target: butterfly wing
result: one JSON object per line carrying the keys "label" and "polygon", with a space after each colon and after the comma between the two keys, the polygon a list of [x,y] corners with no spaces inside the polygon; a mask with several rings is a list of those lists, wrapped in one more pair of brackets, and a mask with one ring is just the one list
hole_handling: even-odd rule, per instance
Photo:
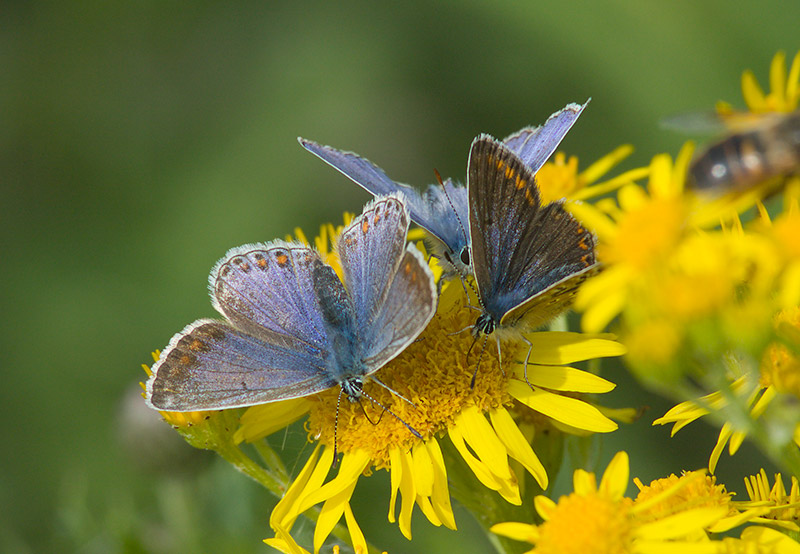
{"label": "butterfly wing", "polygon": [[342,264],[345,284],[353,302],[356,325],[355,334],[367,373],[374,372],[399,353],[422,332],[435,311],[436,296],[432,273],[414,247],[405,248],[406,236],[410,221],[401,197],[394,195],[378,198],[367,206],[362,214],[340,235],[337,248]]}
{"label": "butterfly wing", "polygon": [[[468,165],[468,181],[473,265],[478,290],[484,310],[503,325],[519,321],[525,313],[537,305],[529,300],[594,265],[594,238],[557,202],[542,206],[533,174],[524,162],[502,143],[485,134],[473,140]],[[506,315],[516,308],[513,322]]]}
{"label": "butterfly wing", "polygon": [[153,368],[153,375],[147,384],[148,400],[155,408],[176,411],[201,410],[238,407],[309,395],[335,385],[337,381],[331,370],[332,337],[316,291],[319,279],[315,273],[323,264],[316,252],[300,244],[277,241],[266,245],[247,245],[233,249],[216,265],[210,276],[210,287],[214,305],[231,323],[203,319],[193,323],[174,337]]}
{"label": "butterfly wing", "polygon": [[297,138],[302,146],[358,184],[376,197],[399,193],[403,194],[411,219],[443,244],[453,259],[457,259],[467,244],[466,222],[468,210],[466,188],[454,185],[450,179],[446,180],[443,186],[431,184],[423,196],[414,187],[391,180],[383,170],[368,160],[354,153],[342,151],[301,138]]}
{"label": "butterfly wing", "polygon": [[526,127],[506,137],[503,141],[509,149],[515,152],[525,165],[529,167],[534,174],[540,169],[553,153],[586,107],[589,101],[581,105],[572,103],[551,115],[543,125],[538,127]]}
{"label": "butterfly wing", "polygon": [[325,371],[325,360],[320,350],[290,347],[280,335],[264,330],[258,339],[224,322],[206,319],[196,321],[174,336],[153,368],[153,374],[146,385],[146,397],[148,405],[159,410],[176,411],[210,410],[239,407],[304,396],[325,390],[337,384]]}

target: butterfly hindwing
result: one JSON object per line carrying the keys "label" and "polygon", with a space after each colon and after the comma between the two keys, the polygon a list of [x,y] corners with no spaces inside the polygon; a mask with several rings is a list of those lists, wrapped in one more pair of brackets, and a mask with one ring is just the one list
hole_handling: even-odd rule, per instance
{"label": "butterfly hindwing", "polygon": [[174,336],[153,367],[153,375],[147,384],[147,403],[156,409],[172,411],[189,411],[239,407],[305,396],[334,386],[335,382],[326,372],[326,352],[318,349],[298,347],[298,342],[286,342],[285,337],[266,330],[257,338],[222,321],[198,320]]}

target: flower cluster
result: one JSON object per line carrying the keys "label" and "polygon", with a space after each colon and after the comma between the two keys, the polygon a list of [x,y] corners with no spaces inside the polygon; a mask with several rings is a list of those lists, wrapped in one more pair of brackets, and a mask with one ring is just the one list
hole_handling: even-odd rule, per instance
{"label": "flower cluster", "polygon": [[[504,344],[503,362],[466,332],[475,323],[477,302],[472,281],[449,280],[435,258],[429,260],[440,291],[436,314],[417,340],[379,371],[380,383],[364,382],[365,402],[341,402],[338,388],[305,397],[234,410],[161,414],[195,447],[212,449],[281,498],[268,519],[274,535],[264,542],[285,553],[319,552],[326,542],[349,542],[356,553],[372,550],[350,502],[361,479],[381,470],[391,475],[385,502],[387,517],[410,541],[414,506],[433,525],[457,529],[451,498],[459,502],[495,533],[498,545],[529,542],[537,553],[776,552],[798,552],[800,449],[800,208],[800,177],[798,171],[772,171],[776,163],[764,153],[753,153],[752,135],[765,132],[741,121],[772,118],[766,142],[792,139],[797,149],[800,52],[787,71],[785,55],[777,54],[770,69],[770,90],[765,94],[749,70],[741,80],[747,112],[736,112],[727,103],[717,106],[718,119],[729,127],[727,155],[748,160],[717,158],[712,148],[701,153],[688,141],[674,157],[659,153],[648,165],[606,177],[633,149],[624,144],[581,171],[577,159],[558,152],[535,175],[544,203],[564,199],[566,208],[597,236],[596,254],[603,270],[580,286],[575,302],[583,332],[567,332],[564,318],[548,330],[528,333],[516,343]],[[673,434],[699,417],[710,417],[721,426],[718,443],[710,448],[709,471],[692,471],[644,484],[636,478],[638,497],[627,497],[629,460],[624,451],[615,456],[599,483],[591,472],[574,471],[574,493],[552,500],[550,482],[565,456],[557,436],[608,433],[636,417],[633,409],[611,409],[596,403],[596,396],[613,390],[615,384],[573,364],[622,355],[631,372],[649,386],[683,401],[653,424],[673,424]],[[764,471],[745,480],[750,500],[737,501],[712,475],[726,446],[733,455],[746,438],[752,438],[765,454],[792,474],[789,494],[778,474],[771,487]],[[292,477],[265,437],[300,422],[313,449]],[[338,257],[332,246],[344,227],[325,226],[312,245],[341,276]],[[703,190],[694,179],[702,159],[718,176],[733,175],[724,186]],[[534,506],[541,522],[509,522],[507,506]],[[316,521],[310,545],[298,538],[298,521],[306,517]],[[764,178],[743,186],[745,172],[751,181],[758,161]],[[412,230],[408,238],[424,250],[422,230]],[[248,453],[255,449],[265,463],[256,463]],[[298,229],[295,240],[310,243]],[[795,138],[781,137],[787,127]],[[734,539],[732,531],[748,524]]]}
{"label": "flower cluster", "polygon": [[[746,480],[751,501],[735,502],[725,487],[701,470],[656,480],[646,486],[637,479],[633,480],[640,491],[635,498],[626,496],[629,474],[628,455],[621,451],[611,461],[598,484],[594,474],[579,469],[573,473],[574,492],[555,501],[546,496],[537,496],[534,501],[536,509],[543,522],[539,525],[506,521],[492,527],[492,531],[505,537],[535,545],[529,552],[540,554],[581,554],[589,552],[620,554],[651,554],[693,552],[713,553],[758,552],[790,553],[798,551],[798,544],[788,536],[777,531],[775,527],[796,533],[800,528],[796,523],[797,479],[793,477],[791,494],[787,495],[779,474],[773,489],[767,490],[768,482],[763,472]],[[749,523],[738,538],[719,538],[719,533],[725,533]]]}

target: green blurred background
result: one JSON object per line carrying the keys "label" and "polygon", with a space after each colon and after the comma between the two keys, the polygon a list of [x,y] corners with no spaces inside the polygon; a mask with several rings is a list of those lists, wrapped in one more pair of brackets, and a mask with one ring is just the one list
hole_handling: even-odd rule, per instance
{"label": "green blurred background", "polygon": [[[282,237],[299,225],[311,236],[322,222],[340,222],[343,210],[358,211],[369,196],[299,147],[298,135],[364,154],[401,182],[432,183],[434,170],[463,180],[469,143],[479,131],[503,136],[527,124],[537,124],[568,102],[594,99],[562,147],[586,164],[624,142],[638,149],[623,168],[646,164],[654,152],[676,152],[684,137],[661,130],[658,122],[668,114],[709,109],[721,98],[741,106],[740,71],[752,67],[763,84],[771,58],[779,48],[793,56],[799,44],[800,2],[680,2],[405,2],[390,6],[375,2],[197,3],[5,3],[0,12],[2,183],[2,365],[4,376],[0,396],[0,549],[4,552],[263,552],[272,498],[223,463],[179,449],[165,425],[149,431],[135,389],[152,351],[193,319],[214,315],[205,289],[208,271],[230,246]],[[715,438],[714,429],[698,423],[668,442],[668,429],[648,427],[670,404],[640,391],[620,369],[608,373],[620,385],[607,404],[651,406],[643,419],[596,444],[593,461],[602,468],[618,448],[632,452],[632,473],[645,480],[704,465]],[[369,539],[392,552],[489,549],[465,511],[456,512],[461,533],[433,528],[417,513],[412,544],[385,521],[389,486],[383,473],[359,483],[355,509]],[[740,455],[722,458],[720,475],[742,493],[740,477],[762,463],[750,448]]]}

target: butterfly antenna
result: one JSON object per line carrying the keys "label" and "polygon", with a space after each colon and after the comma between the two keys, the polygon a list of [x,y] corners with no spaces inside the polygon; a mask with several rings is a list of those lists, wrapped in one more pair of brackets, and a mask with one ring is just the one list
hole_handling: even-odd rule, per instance
{"label": "butterfly antenna", "polygon": [[335,469],[338,465],[338,455],[337,440],[338,424],[340,404],[342,393],[344,392],[344,388],[340,388],[339,394],[338,394],[335,414],[334,433],[334,439],[333,460],[332,464],[331,469]]}
{"label": "butterfly antenna", "polygon": [[374,404],[382,408],[383,410],[391,415],[404,425],[415,437],[421,440],[424,440],[421,434],[407,423],[401,418],[387,407],[374,398],[369,395],[365,392],[361,390],[361,395],[365,397],[369,400]]}
{"label": "butterfly antenna", "polygon": [[460,219],[458,212],[455,208],[453,203],[447,191],[447,189],[444,185],[444,182],[439,172],[434,167],[434,172],[437,180],[443,190],[445,197],[454,213],[459,224],[463,236],[465,240],[465,244],[468,243],[467,233],[462,221]]}

